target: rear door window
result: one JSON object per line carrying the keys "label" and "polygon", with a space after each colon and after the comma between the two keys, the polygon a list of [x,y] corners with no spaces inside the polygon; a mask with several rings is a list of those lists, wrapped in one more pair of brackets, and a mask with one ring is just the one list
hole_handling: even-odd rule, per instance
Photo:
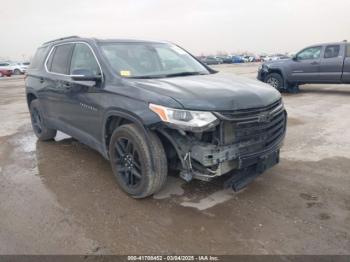
{"label": "rear door window", "polygon": [[346,57],[350,57],[350,45],[349,43],[346,47],[347,51],[346,53]]}
{"label": "rear door window", "polygon": [[56,46],[50,56],[47,66],[49,71],[55,73],[63,74],[68,75],[69,73],[69,69],[70,59],[74,45],[72,44],[61,44],[63,45]]}
{"label": "rear door window", "polygon": [[338,57],[339,55],[340,49],[340,45],[329,45],[327,46],[326,46],[324,54],[324,58],[331,58]]}

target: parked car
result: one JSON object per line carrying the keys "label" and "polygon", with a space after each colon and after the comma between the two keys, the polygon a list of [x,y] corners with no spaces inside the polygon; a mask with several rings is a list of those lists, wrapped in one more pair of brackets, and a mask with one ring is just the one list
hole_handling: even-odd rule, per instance
{"label": "parked car", "polygon": [[21,64],[10,62],[0,62],[0,69],[9,70],[11,70],[15,76],[16,75],[24,74],[26,71],[27,66]]}
{"label": "parked car", "polygon": [[222,62],[221,60],[215,57],[209,56],[207,57],[206,57],[201,61],[207,65],[212,65],[221,64]]}
{"label": "parked car", "polygon": [[215,57],[219,62],[219,64],[222,64],[224,59],[223,58],[222,56],[215,56]]}
{"label": "parked car", "polygon": [[285,59],[289,59],[290,57],[286,55],[278,54],[276,55],[274,55],[270,57],[270,61],[273,61]]}
{"label": "parked car", "polygon": [[21,62],[16,64],[19,65],[20,70],[23,75],[27,70],[30,64],[30,62]]}
{"label": "parked car", "polygon": [[241,56],[244,63],[246,63],[250,62],[249,59],[250,58],[247,54],[246,56]]}
{"label": "parked car", "polygon": [[242,56],[240,56],[234,55],[236,56],[232,56],[232,63],[244,63],[244,58],[243,60]]}
{"label": "parked car", "polygon": [[267,62],[272,60],[272,57],[270,56],[262,56],[262,60],[263,62]]}
{"label": "parked car", "polygon": [[12,74],[12,70],[2,69],[0,69],[0,77],[4,77],[5,76],[10,77]]}
{"label": "parked car", "polygon": [[331,83],[335,84],[350,83],[350,44],[343,42],[340,43],[332,43],[315,45],[305,48],[296,54],[292,59],[278,60],[262,64],[258,71],[258,79],[267,83],[280,90],[298,91],[298,85],[310,83]]}
{"label": "parked car", "polygon": [[266,84],[253,80],[220,73],[202,64],[186,51],[178,46],[164,42],[154,42],[131,40],[102,40],[74,37],[67,37],[45,43],[38,49],[28,70],[25,82],[27,100],[34,132],[39,139],[44,141],[54,139],[57,130],[61,130],[101,153],[105,158],[110,160],[112,170],[120,187],[134,198],[142,198],[153,194],[162,188],[167,178],[168,168],[178,170],[181,177],[187,181],[194,179],[208,181],[227,173],[226,184],[237,190],[247,185],[255,177],[279,162],[279,150],[285,135],[286,125],[286,114],[280,93]]}
{"label": "parked car", "polygon": [[262,61],[261,56],[257,55],[254,57],[254,61],[252,62],[261,62]]}
{"label": "parked car", "polygon": [[229,63],[232,63],[232,56],[228,55],[227,56],[223,56],[222,59],[223,63],[227,63],[225,64]]}

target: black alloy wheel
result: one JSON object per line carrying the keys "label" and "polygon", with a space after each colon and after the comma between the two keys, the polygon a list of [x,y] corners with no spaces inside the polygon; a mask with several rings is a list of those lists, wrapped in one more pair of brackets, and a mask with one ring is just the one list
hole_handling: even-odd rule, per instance
{"label": "black alloy wheel", "polygon": [[124,137],[116,139],[114,151],[115,149],[116,162],[115,164],[117,169],[120,176],[123,180],[126,186],[130,188],[135,188],[140,185],[142,178],[142,164],[140,160],[139,153],[137,149],[134,145],[132,141]]}
{"label": "black alloy wheel", "polygon": [[167,173],[167,160],[163,145],[159,137],[154,131],[148,130],[146,131],[134,124],[125,124],[115,129],[110,139],[109,146],[109,156],[113,173],[120,187],[131,196],[135,198],[144,198],[157,192],[162,188],[166,181]]}

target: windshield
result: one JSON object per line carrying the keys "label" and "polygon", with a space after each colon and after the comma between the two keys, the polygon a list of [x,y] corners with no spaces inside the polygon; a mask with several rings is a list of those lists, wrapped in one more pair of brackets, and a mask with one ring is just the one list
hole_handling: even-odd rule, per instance
{"label": "windshield", "polygon": [[163,43],[158,43],[128,42],[118,43],[102,43],[100,44],[103,54],[107,59],[115,72],[117,72],[121,77],[138,78],[156,78],[203,74],[209,74],[210,72],[200,63],[185,51],[175,45]]}

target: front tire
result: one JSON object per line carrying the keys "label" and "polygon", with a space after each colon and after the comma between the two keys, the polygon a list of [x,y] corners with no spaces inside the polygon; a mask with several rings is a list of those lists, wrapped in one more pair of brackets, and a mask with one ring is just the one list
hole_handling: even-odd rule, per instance
{"label": "front tire", "polygon": [[272,86],[278,90],[280,91],[284,89],[284,82],[283,78],[280,74],[276,73],[272,73],[267,75],[264,82]]}
{"label": "front tire", "polygon": [[43,120],[43,117],[40,109],[40,105],[39,101],[36,99],[31,102],[29,107],[30,109],[31,121],[33,130],[35,134],[39,140],[44,141],[51,140],[56,136],[57,130],[48,128],[45,124]]}
{"label": "front tire", "polygon": [[21,73],[22,72],[18,69],[16,69],[13,71],[14,75],[20,75]]}
{"label": "front tire", "polygon": [[[163,146],[158,136],[153,131],[148,131],[148,144],[143,131],[134,124],[128,124],[118,127],[113,133],[110,141],[109,150],[110,160],[113,172],[120,187],[127,193],[135,198],[145,198],[159,191],[166,182],[167,172],[167,161]],[[154,165],[154,173],[152,169],[152,158]]]}

